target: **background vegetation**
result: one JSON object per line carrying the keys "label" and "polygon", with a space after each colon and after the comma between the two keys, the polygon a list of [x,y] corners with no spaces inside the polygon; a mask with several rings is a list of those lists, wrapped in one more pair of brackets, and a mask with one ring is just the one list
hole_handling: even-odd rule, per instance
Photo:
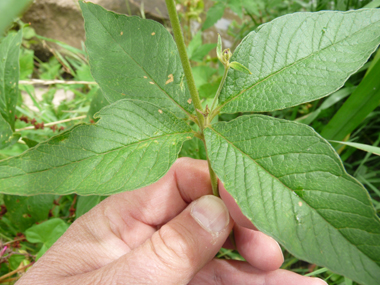
{"label": "background vegetation", "polygon": [[[23,36],[20,58],[20,91],[16,115],[15,127],[21,135],[22,140],[0,150],[0,160],[20,154],[29,148],[80,122],[94,123],[93,115],[105,104],[91,75],[85,49],[80,50],[69,46],[64,43],[36,35],[32,27],[17,19],[5,35],[22,30]],[[236,16],[229,26],[227,31],[233,50],[246,35],[260,25],[282,15],[299,11],[346,10],[380,6],[380,1],[342,0],[329,1],[323,0],[317,1],[295,0],[282,1],[278,0],[215,0],[206,12],[204,0],[177,0],[180,10],[180,15],[196,82],[203,104],[210,104],[223,74],[223,67],[219,64],[214,50],[217,44],[206,42],[205,34],[229,11]],[[25,270],[52,245],[74,220],[88,211],[106,197],[69,195],[64,196],[50,195],[42,195],[27,197],[0,195],[0,283],[13,284]],[[376,146],[380,145],[380,79],[380,53],[378,50],[359,71],[350,78],[342,88],[328,97],[295,107],[270,113],[274,117],[300,121],[311,126],[325,138],[334,141],[346,141]],[[348,172],[365,185],[369,192],[378,214],[380,213],[380,157],[357,148],[332,142],[340,155]],[[285,260],[282,268],[306,275],[317,276],[325,280],[330,284],[356,284],[350,280],[315,265],[306,263],[284,252]],[[194,139],[184,144],[181,155],[205,160],[205,151],[199,140]],[[31,47],[37,43],[42,43],[49,47],[51,57],[44,61],[37,57]],[[222,249],[218,255],[221,258],[243,260],[236,251]],[[61,91],[71,92],[74,96],[72,100],[65,100],[58,102],[54,100]],[[39,83],[46,87],[41,98],[37,98],[37,87],[31,78],[43,80]],[[228,121],[242,114],[220,115],[217,120]],[[61,47],[59,51],[51,47],[52,42]],[[4,10],[0,9],[0,18]]]}

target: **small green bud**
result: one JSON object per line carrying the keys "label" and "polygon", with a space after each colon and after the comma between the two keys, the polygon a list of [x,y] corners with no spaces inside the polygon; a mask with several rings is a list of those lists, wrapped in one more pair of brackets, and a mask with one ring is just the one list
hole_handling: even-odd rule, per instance
{"label": "small green bud", "polygon": [[223,63],[228,63],[230,59],[232,56],[232,54],[229,48],[228,48],[223,51],[222,60]]}

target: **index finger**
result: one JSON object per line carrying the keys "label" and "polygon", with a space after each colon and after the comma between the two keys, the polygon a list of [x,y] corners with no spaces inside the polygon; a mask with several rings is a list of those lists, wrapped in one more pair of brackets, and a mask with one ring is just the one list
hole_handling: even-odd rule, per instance
{"label": "index finger", "polygon": [[137,190],[130,192],[125,192],[112,196],[108,202],[111,211],[116,211],[123,217],[132,217],[150,226],[159,226],[165,224],[185,209],[188,204],[204,195],[212,194],[212,190],[207,162],[184,157],[177,160],[173,165],[165,176],[155,183]]}

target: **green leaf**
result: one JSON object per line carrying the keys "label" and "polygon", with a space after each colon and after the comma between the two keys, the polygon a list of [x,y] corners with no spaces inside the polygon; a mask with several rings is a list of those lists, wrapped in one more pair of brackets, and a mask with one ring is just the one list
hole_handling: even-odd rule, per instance
{"label": "green leaf", "polygon": [[0,149],[2,149],[14,143],[13,131],[12,130],[8,122],[3,118],[1,114],[0,115]]}
{"label": "green leaf", "polygon": [[7,209],[6,215],[12,223],[18,230],[22,232],[24,231],[35,223],[45,220],[48,218],[49,211],[53,205],[54,195],[37,195],[28,197],[8,195],[4,195],[4,203]]}
{"label": "green leaf", "polygon": [[206,19],[202,27],[202,30],[205,30],[211,27],[219,20],[223,17],[225,8],[226,7],[225,3],[221,2],[216,2],[212,7],[211,6],[207,12]]}
{"label": "green leaf", "polygon": [[69,227],[69,225],[61,219],[57,218],[49,220],[45,222],[34,226],[26,230],[25,234],[28,241],[32,243],[44,243],[37,255],[37,259],[41,257],[64,233]]}
{"label": "green leaf", "polygon": [[204,57],[209,54],[210,51],[214,49],[217,45],[213,43],[209,43],[211,44],[206,44],[202,45],[195,50],[191,58],[190,59],[194,61],[201,62],[202,62]]}
{"label": "green leaf", "polygon": [[380,279],[380,221],[377,217],[367,192],[359,182],[346,173],[338,156],[330,145],[310,127],[299,123],[258,115],[250,116],[242,116],[230,122],[221,122],[205,129],[206,145],[212,167],[228,192],[234,197],[242,211],[255,225],[258,229],[278,240],[288,250],[298,258],[327,267],[333,271],[365,284],[377,284]]}
{"label": "green leaf", "polygon": [[199,88],[203,85],[209,82],[210,79],[212,75],[214,75],[217,71],[216,69],[209,66],[195,66],[197,67],[193,67],[192,70],[196,86]]}
{"label": "green leaf", "polygon": [[179,119],[173,114],[152,104],[136,100],[123,99],[102,109],[99,113],[100,119],[97,124],[88,125],[84,124],[78,125],[67,131],[27,151],[19,156],[0,161],[0,192],[6,193],[28,195],[45,193],[60,194],[77,193],[81,195],[106,195],[139,188],[155,182],[165,174],[176,159],[184,140],[193,138],[192,130],[184,121]]}
{"label": "green leaf", "polygon": [[19,64],[20,62],[20,73],[19,78],[22,79],[29,79],[31,76],[33,72],[34,66],[34,50],[22,49],[20,53]]}
{"label": "green leaf", "polygon": [[257,32],[251,32],[242,42],[235,51],[231,60],[243,63],[254,74],[248,75],[230,69],[220,96],[221,111],[227,113],[252,111],[261,112],[282,109],[321,98],[337,90],[343,85],[347,78],[362,66],[376,49],[380,41],[380,9],[364,9],[346,12],[326,11],[315,13],[297,13],[283,16],[259,27]]}
{"label": "green leaf", "polygon": [[[242,19],[243,19],[243,5],[242,0],[229,0],[228,3],[228,7]],[[248,1],[251,2],[251,3],[256,1]]]}
{"label": "green leaf", "polygon": [[364,8],[376,8],[380,6],[380,0],[375,0],[371,2],[364,6]]}
{"label": "green leaf", "polygon": [[216,47],[216,44],[211,43],[209,44],[202,44],[202,34],[200,30],[199,32],[195,34],[195,35],[189,44],[187,48],[187,52],[188,56],[189,59],[195,61],[202,62],[203,58],[213,49]]}
{"label": "green leaf", "polygon": [[96,195],[91,195],[89,196],[79,196],[76,208],[76,218],[78,218],[89,211],[90,210],[98,204],[100,203],[102,196]]}
{"label": "green leaf", "polygon": [[151,20],[145,20],[138,17],[130,17],[113,13],[91,3],[80,2],[85,21],[86,43],[92,75],[102,90],[104,95],[110,103],[123,99],[135,99],[149,102],[169,110],[178,116],[184,117],[186,112],[189,116],[193,112],[193,106],[186,101],[191,98],[187,85],[176,45],[170,33],[160,24]]}
{"label": "green leaf", "polygon": [[375,154],[380,156],[380,148],[378,147],[373,146],[364,144],[351,142],[337,141],[331,140],[331,141],[336,143],[350,146],[367,152]]}
{"label": "green leaf", "polygon": [[195,159],[199,159],[206,160],[207,158],[206,152],[205,150],[204,143],[198,138],[195,137],[191,140],[189,140],[184,143],[179,156],[182,157],[190,157]]}
{"label": "green leaf", "polygon": [[222,57],[222,40],[220,34],[218,34],[218,37],[217,50],[216,49],[218,59],[221,61]]}
{"label": "green leaf", "polygon": [[104,95],[100,89],[98,89],[95,94],[91,102],[90,108],[87,115],[88,115],[88,117],[94,120],[96,120],[97,119],[93,116],[98,112],[103,108],[109,105],[110,105],[110,103]]}
{"label": "green leaf", "polygon": [[24,137],[22,139],[26,144],[29,148],[35,147],[38,143],[37,141]]}
{"label": "green leaf", "polygon": [[246,74],[252,74],[252,72],[246,67],[240,63],[235,61],[230,63],[230,67],[238,71],[240,71]]}
{"label": "green leaf", "polygon": [[[269,8],[267,4],[271,4],[273,8],[274,7],[278,6],[279,3],[277,3],[274,1],[270,1],[270,2],[262,0],[258,1],[244,0],[240,0],[242,1],[242,5],[247,12],[247,13],[256,15],[256,16],[260,17],[263,16],[259,13],[262,11]],[[281,0],[280,3],[282,2]]]}
{"label": "green leaf", "polygon": [[13,131],[14,130],[15,110],[17,104],[18,94],[19,66],[19,54],[20,46],[22,38],[22,34],[21,30],[17,33],[10,33],[7,37],[3,39],[0,45],[0,114],[9,124]]}
{"label": "green leaf", "polygon": [[22,12],[27,6],[31,1],[32,0],[19,0],[15,2],[16,1],[10,0],[1,0],[0,3],[0,36],[2,35],[5,30],[19,14],[23,13]]}
{"label": "green leaf", "polygon": [[201,31],[200,31],[196,33],[190,42],[187,48],[188,59],[189,58],[190,60],[192,56],[195,51],[201,46],[203,42],[202,41],[202,35]]}
{"label": "green leaf", "polygon": [[[380,59],[367,74],[355,90],[321,132],[321,135],[328,140],[334,140],[341,141],[359,125],[379,104],[380,100]],[[334,147],[338,145],[333,144]]]}
{"label": "green leaf", "polygon": [[17,270],[15,269],[19,268],[20,264],[26,259],[25,255],[17,254],[12,254],[7,261],[8,261],[10,269],[13,270]]}
{"label": "green leaf", "polygon": [[221,80],[221,78],[220,78],[215,81],[216,82],[208,83],[204,84],[199,87],[199,95],[201,99],[204,98],[214,98],[220,84]]}

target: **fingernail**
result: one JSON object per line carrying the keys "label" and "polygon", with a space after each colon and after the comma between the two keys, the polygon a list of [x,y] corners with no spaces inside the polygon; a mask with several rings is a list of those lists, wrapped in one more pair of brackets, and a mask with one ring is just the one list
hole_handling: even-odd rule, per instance
{"label": "fingernail", "polygon": [[211,233],[218,233],[225,229],[229,222],[229,215],[228,210],[223,201],[219,198],[211,195],[207,195],[200,198],[193,203],[190,213],[191,215],[199,225],[207,231]]}
{"label": "fingernail", "polygon": [[283,260],[284,260],[284,258],[281,246],[279,244],[276,240],[272,238],[277,246],[279,251],[281,255]]}
{"label": "fingernail", "polygon": [[320,285],[324,284],[322,285],[327,285],[329,284],[325,281],[319,278],[315,277],[312,278],[315,279],[321,282],[319,282]]}

